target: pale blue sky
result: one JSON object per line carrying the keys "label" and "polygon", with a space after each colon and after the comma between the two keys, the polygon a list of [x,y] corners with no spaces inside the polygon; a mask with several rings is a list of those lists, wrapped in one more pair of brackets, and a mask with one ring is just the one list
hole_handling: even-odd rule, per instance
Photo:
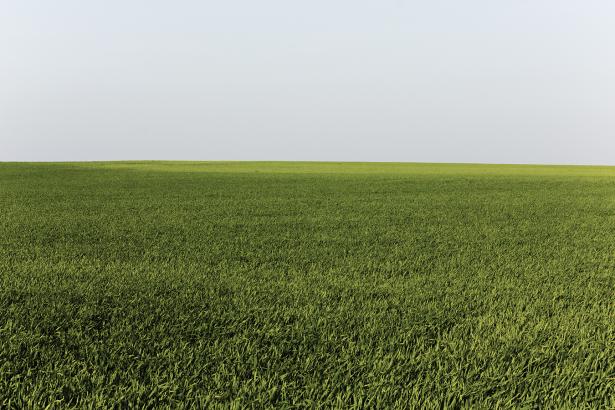
{"label": "pale blue sky", "polygon": [[615,164],[615,2],[608,0],[407,1],[401,0],[342,1],[330,0],[193,1],[111,0],[6,0],[0,14],[0,160],[241,159]]}

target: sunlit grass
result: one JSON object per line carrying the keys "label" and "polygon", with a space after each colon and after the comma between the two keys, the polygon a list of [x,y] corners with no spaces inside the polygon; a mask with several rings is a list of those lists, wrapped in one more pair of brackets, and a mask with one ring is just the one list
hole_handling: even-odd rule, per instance
{"label": "sunlit grass", "polygon": [[609,408],[615,403],[615,167],[370,163],[212,162],[112,162],[108,163],[0,164],[0,408],[44,407],[48,405],[82,407],[137,406],[208,407],[213,405],[303,407],[450,407]]}

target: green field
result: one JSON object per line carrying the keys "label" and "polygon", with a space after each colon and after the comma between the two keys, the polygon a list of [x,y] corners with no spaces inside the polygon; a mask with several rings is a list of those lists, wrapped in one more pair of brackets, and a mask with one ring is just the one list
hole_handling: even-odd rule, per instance
{"label": "green field", "polygon": [[0,164],[0,408],[89,407],[219,407],[504,408],[613,408],[615,404],[615,168],[593,167],[375,163],[103,162],[99,163]]}

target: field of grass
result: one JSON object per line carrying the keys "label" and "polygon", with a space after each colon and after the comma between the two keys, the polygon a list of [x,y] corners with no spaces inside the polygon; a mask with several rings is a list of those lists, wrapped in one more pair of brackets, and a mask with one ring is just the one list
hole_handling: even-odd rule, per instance
{"label": "field of grass", "polygon": [[0,408],[77,407],[224,407],[499,408],[613,408],[615,404],[615,168],[498,165],[191,162],[112,162],[108,163],[0,164]]}

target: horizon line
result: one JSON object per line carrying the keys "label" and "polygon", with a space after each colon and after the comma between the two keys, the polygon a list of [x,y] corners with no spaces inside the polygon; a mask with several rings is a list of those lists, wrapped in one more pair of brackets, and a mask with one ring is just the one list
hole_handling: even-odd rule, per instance
{"label": "horizon line", "polygon": [[90,163],[113,163],[158,162],[213,163],[318,163],[341,164],[404,164],[427,165],[457,165],[522,166],[544,166],[567,167],[573,166],[580,167],[615,167],[615,164],[568,163],[546,163],[531,162],[525,163],[499,162],[454,162],[432,161],[391,161],[369,160],[358,161],[354,160],[298,160],[260,159],[256,160],[234,159],[135,159],[112,159],[108,160],[104,159],[100,160],[54,160],[50,161],[44,160],[24,160],[10,161],[0,160],[0,164],[67,164]]}

